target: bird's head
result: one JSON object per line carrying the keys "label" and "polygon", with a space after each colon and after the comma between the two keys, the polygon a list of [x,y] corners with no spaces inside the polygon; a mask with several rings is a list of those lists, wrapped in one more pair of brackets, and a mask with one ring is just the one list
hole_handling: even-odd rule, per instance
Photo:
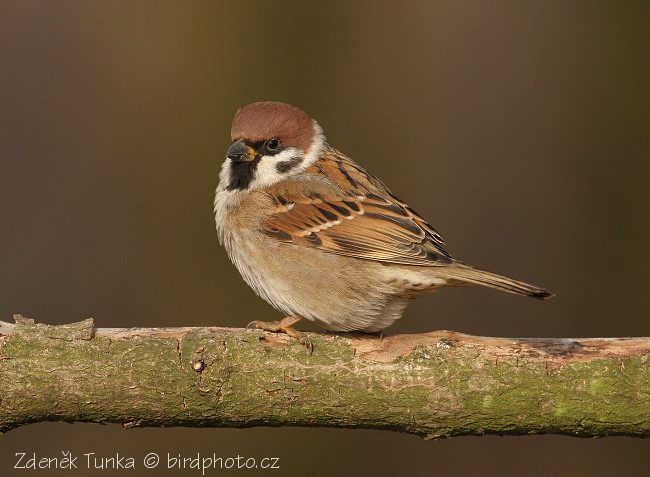
{"label": "bird's head", "polygon": [[276,102],[256,102],[248,105],[238,110],[233,120],[231,132],[232,143],[226,154],[226,160],[223,165],[221,175],[221,186],[228,190],[253,190],[267,187],[303,171],[317,159],[325,146],[326,141],[322,131],[316,122],[300,109],[284,103]]}

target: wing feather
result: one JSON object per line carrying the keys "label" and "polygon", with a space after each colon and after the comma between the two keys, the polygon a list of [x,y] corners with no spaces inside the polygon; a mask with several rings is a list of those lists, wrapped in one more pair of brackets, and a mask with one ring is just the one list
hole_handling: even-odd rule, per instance
{"label": "wing feather", "polygon": [[302,177],[292,178],[266,191],[279,206],[264,226],[264,232],[278,241],[319,248],[328,252],[369,260],[409,265],[430,266],[447,265],[454,262],[446,251],[441,237],[427,222],[403,202],[392,195],[383,183],[337,151],[329,149],[327,154],[305,171]]}

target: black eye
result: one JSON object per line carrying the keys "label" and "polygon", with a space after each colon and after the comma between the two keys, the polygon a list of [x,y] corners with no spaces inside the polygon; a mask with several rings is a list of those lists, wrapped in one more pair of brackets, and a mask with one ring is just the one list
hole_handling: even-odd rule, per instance
{"label": "black eye", "polygon": [[267,141],[266,146],[267,150],[270,152],[277,152],[279,149],[281,145],[280,141],[278,138],[274,138]]}

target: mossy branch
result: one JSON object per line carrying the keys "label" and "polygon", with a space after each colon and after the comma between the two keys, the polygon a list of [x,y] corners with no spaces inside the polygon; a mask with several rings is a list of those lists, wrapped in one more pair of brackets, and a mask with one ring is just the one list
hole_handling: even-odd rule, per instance
{"label": "mossy branch", "polygon": [[96,329],[92,319],[61,326],[49,326],[15,315],[16,325],[0,322],[0,432],[38,421],[121,423],[126,426],[215,426],[235,427],[288,425],[388,429],[434,438],[460,435],[553,433],[580,436],[650,436],[650,338],[570,339],[515,339],[476,337],[447,331],[386,337],[309,333],[316,350],[310,357],[303,346],[274,333],[224,328]]}

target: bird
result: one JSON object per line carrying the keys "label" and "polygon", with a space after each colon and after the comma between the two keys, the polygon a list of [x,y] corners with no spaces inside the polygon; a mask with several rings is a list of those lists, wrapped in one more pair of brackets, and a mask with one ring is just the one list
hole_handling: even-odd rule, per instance
{"label": "bird", "polygon": [[307,347],[310,355],[314,350],[309,336],[293,327],[301,318],[314,322],[329,331],[379,333],[400,318],[409,302],[421,295],[449,286],[479,285],[544,300],[554,296],[547,289],[469,266],[452,258],[438,232],[412,208],[393,194],[383,182],[329,144],[320,125],[301,109],[282,102],[256,102],[238,109],[232,123],[231,142],[221,169],[214,202],[214,211],[219,241],[247,284],[262,298],[287,317],[276,321],[253,320],[247,328],[286,333]]}

